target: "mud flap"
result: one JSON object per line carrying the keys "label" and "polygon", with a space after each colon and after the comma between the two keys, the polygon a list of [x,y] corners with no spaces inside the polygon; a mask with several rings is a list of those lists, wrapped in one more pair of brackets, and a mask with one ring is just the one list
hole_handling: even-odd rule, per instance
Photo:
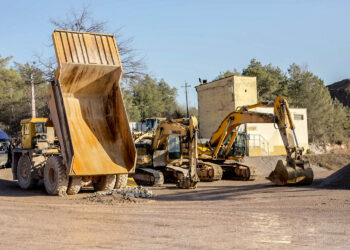
{"label": "mud flap", "polygon": [[310,166],[309,162],[305,161],[301,164],[296,164],[292,165],[287,163],[287,161],[283,160],[279,160],[275,168],[266,179],[267,179],[276,184],[277,185],[286,185],[293,184],[308,185],[312,184],[313,180],[313,172]]}

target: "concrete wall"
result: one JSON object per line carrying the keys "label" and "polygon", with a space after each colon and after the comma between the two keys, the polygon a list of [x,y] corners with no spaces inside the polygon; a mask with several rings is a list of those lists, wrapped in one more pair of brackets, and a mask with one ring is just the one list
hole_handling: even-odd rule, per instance
{"label": "concrete wall", "polygon": [[[286,153],[280,134],[278,129],[274,128],[274,124],[247,124],[247,132],[250,136],[249,145],[249,156],[274,155],[285,155]],[[300,146],[306,150],[309,148],[308,143],[307,116],[307,109],[290,109],[296,129],[295,129],[297,138]],[[256,111],[264,113],[273,113],[273,108],[267,107],[256,108]]]}
{"label": "concrete wall", "polygon": [[253,104],[257,103],[257,88],[256,77],[236,76],[233,76],[197,86],[196,87],[198,98],[198,109],[199,115],[200,137],[203,138],[210,138],[219,126],[222,120],[230,113],[240,106]]}

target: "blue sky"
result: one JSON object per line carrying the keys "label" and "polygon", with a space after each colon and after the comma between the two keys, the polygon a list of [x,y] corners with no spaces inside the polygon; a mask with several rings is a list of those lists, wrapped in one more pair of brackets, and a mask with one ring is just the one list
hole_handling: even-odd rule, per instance
{"label": "blue sky", "polygon": [[248,65],[251,59],[255,58],[265,64],[269,62],[286,70],[291,63],[307,65],[309,69],[323,79],[326,85],[350,77],[350,44],[349,21],[350,1],[306,1],[288,0],[222,1],[158,0],[148,1],[144,0],[134,1],[99,0],[62,0],[58,1],[40,0],[21,0],[13,1],[0,0],[1,7],[0,22],[0,53],[2,57],[13,56],[15,61],[23,63],[32,60],[35,53],[49,56],[53,54],[53,48],[48,46],[53,28],[49,22],[49,18],[63,18],[73,8],[78,9],[82,6],[89,5],[95,19],[107,22],[107,27],[112,31],[122,27],[123,37],[134,37],[133,47],[145,58],[147,70],[153,77],[164,78],[170,85],[178,88],[178,101],[184,105],[185,99],[183,85],[186,80],[190,85],[189,102],[191,106],[197,105],[197,98],[194,86],[198,84],[198,78],[212,80],[221,72],[235,68],[240,71]]}

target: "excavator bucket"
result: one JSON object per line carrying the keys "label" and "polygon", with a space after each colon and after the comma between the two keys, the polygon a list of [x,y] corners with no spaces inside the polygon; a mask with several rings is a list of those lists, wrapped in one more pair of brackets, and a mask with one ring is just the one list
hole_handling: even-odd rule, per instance
{"label": "excavator bucket", "polygon": [[313,172],[308,161],[303,161],[303,163],[293,165],[289,163],[285,160],[279,160],[274,170],[270,174],[270,175],[266,178],[277,185],[286,185],[293,184],[308,185],[312,183],[313,181]]}
{"label": "excavator bucket", "polygon": [[62,155],[67,167],[67,173],[71,176],[88,176],[118,174],[126,174],[134,171],[136,160],[136,151],[131,133],[119,83],[122,76],[123,71],[116,43],[113,35],[98,34],[56,30],[53,34],[53,39],[58,65],[55,75],[55,82],[51,82],[49,97],[50,114],[60,143]]}

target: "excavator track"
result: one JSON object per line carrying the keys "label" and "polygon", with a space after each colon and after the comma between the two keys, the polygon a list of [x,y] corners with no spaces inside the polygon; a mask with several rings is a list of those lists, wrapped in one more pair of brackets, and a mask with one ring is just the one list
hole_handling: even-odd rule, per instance
{"label": "excavator track", "polygon": [[195,182],[191,181],[189,177],[188,178],[189,172],[188,168],[181,166],[177,166],[167,165],[166,167],[167,171],[173,172],[174,176],[177,181],[177,187],[187,189],[195,189],[197,185],[197,182]]}
{"label": "excavator track", "polygon": [[135,173],[133,177],[137,184],[139,185],[156,186],[160,186],[164,184],[164,176],[162,172],[151,168],[137,167]]}
{"label": "excavator track", "polygon": [[200,181],[211,182],[221,180],[223,175],[223,170],[221,166],[214,163],[208,162],[198,161],[197,168],[197,174],[200,179]]}
{"label": "excavator track", "polygon": [[246,181],[250,181],[255,180],[257,175],[257,171],[256,167],[239,162],[235,161],[233,162],[221,165],[224,171],[223,178],[224,179],[239,180]]}

